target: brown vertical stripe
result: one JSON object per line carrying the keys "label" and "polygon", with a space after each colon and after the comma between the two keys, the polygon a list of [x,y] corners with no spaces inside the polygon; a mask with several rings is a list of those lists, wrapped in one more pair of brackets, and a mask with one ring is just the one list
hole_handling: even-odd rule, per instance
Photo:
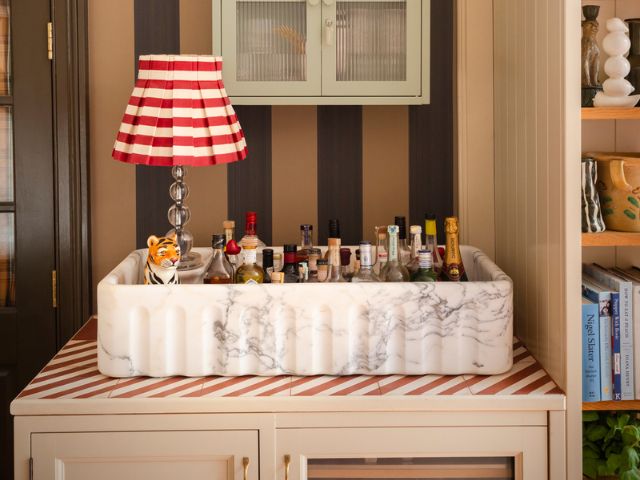
{"label": "brown vertical stripe", "polygon": [[258,215],[258,236],[267,244],[272,244],[272,181],[271,160],[272,156],[271,111],[271,106],[237,106],[235,109],[245,134],[248,147],[248,156],[245,160],[228,164],[228,204],[229,218],[236,221],[236,231],[238,238],[242,235],[244,228],[245,211],[256,211]]}
{"label": "brown vertical stripe", "polygon": [[[187,201],[192,213],[188,228],[194,234],[194,246],[209,246],[211,233],[222,233],[222,222],[227,216],[227,165],[218,165],[211,167],[190,169],[187,179],[190,190],[190,196]],[[180,54],[199,54],[208,55],[212,54],[212,0],[181,0],[180,5]]]}
{"label": "brown vertical stripe", "polygon": [[318,223],[317,200],[317,114],[315,106],[273,106],[272,111],[272,174],[273,196],[272,202],[273,214],[273,244],[298,243],[299,235],[299,224],[310,223],[314,225],[314,238],[317,238]]}
{"label": "brown vertical stripe", "polygon": [[134,65],[132,61],[134,54],[134,27],[133,0],[114,0],[107,2],[88,2],[89,79],[90,174],[91,216],[91,245],[94,300],[97,283],[129,253],[135,248],[135,167],[111,160],[111,153],[118,128],[134,82]]}
{"label": "brown vertical stripe", "polygon": [[[425,212],[436,213],[440,227],[444,217],[454,213],[453,131],[454,126],[453,111],[453,63],[454,3],[449,0],[432,0],[431,7],[431,50],[431,105],[410,106],[409,143],[410,160],[409,175],[410,223],[423,224]],[[441,226],[438,231],[440,242],[444,242],[444,232]]]}
{"label": "brown vertical stripe", "polygon": [[404,106],[364,106],[363,112],[363,239],[374,240],[374,225],[388,225],[394,221],[394,216],[400,215],[408,217],[409,213],[409,160],[408,129],[408,108]]}
{"label": "brown vertical stripe", "polygon": [[361,239],[363,218],[362,207],[363,203],[362,184],[362,106],[318,106],[318,126],[318,243],[326,245],[328,234],[328,219],[336,218],[340,220],[341,227],[342,243],[346,245],[356,245]]}
{"label": "brown vertical stripe", "polygon": [[[134,7],[135,41],[135,56],[133,60],[137,67],[137,58],[144,54],[176,54],[180,52],[179,0],[135,0]],[[168,193],[169,187],[173,181],[170,167],[153,167],[141,165],[136,165],[136,241],[138,248],[146,248],[146,241],[149,235],[156,234],[165,234],[171,227],[167,218],[167,210],[172,203]]]}

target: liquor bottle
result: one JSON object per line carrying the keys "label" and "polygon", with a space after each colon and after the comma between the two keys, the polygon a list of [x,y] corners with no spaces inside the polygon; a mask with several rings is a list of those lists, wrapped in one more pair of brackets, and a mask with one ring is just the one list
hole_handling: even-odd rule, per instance
{"label": "liquor bottle", "polygon": [[376,249],[376,260],[374,264],[374,271],[379,277],[388,260],[387,243],[387,226],[376,226],[375,231],[377,244]]}
{"label": "liquor bottle", "polygon": [[360,269],[361,262],[360,257],[360,250],[359,248],[355,250],[355,253],[356,259],[354,263],[354,267],[353,272],[354,270],[354,276]]}
{"label": "liquor bottle", "polygon": [[403,216],[396,216],[393,223],[399,227],[398,234],[398,252],[399,260],[402,265],[407,266],[411,259],[411,251],[407,244],[406,225],[406,218]]}
{"label": "liquor bottle", "polygon": [[252,211],[246,213],[245,234],[240,241],[239,244],[243,249],[246,244],[252,240],[256,239],[256,248],[261,248],[265,247],[265,243],[261,241],[257,235],[257,213]]}
{"label": "liquor bottle", "polygon": [[410,227],[411,243],[411,260],[407,266],[407,268],[411,274],[416,272],[419,267],[419,252],[422,248],[422,227],[417,225],[413,225]]}
{"label": "liquor bottle", "polygon": [[231,220],[226,220],[224,221],[223,222],[223,227],[225,239],[225,250],[226,248],[226,244],[230,241],[235,239],[235,221]]}
{"label": "liquor bottle", "polygon": [[213,255],[211,263],[206,273],[204,279],[204,284],[228,284],[233,283],[234,275],[234,270],[223,250],[225,246],[225,239],[224,235],[217,234],[212,236],[212,241]]}
{"label": "liquor bottle", "polygon": [[267,248],[262,250],[262,267],[264,271],[264,283],[271,283],[271,274],[274,270],[273,259],[273,249]]}
{"label": "liquor bottle", "polygon": [[433,282],[437,281],[438,275],[433,269],[433,261],[432,252],[428,250],[419,250],[419,267],[417,271],[412,274],[411,279],[412,282]]}
{"label": "liquor bottle", "polygon": [[308,258],[309,278],[308,283],[316,283],[318,280],[318,270],[317,263],[321,256],[321,250],[317,248],[311,248],[309,251]]}
{"label": "liquor bottle", "polygon": [[298,260],[307,260],[309,255],[309,251],[313,248],[313,226],[309,224],[301,224],[300,227],[300,249],[297,253]]}
{"label": "liquor bottle", "polygon": [[346,281],[342,275],[341,271],[340,250],[340,238],[328,238],[328,251],[329,273],[329,277],[328,281],[333,283],[344,282]]}
{"label": "liquor bottle", "polygon": [[263,283],[265,271],[257,263],[257,252],[256,247],[257,243],[257,239],[253,239],[253,241],[249,241],[244,248],[244,262],[238,269],[236,273],[236,283],[241,284],[256,284]]}
{"label": "liquor bottle", "polygon": [[353,283],[377,282],[381,280],[379,278],[373,270],[372,259],[371,244],[366,241],[360,241],[360,267],[352,279]]}
{"label": "liquor bottle", "polygon": [[239,256],[242,250],[235,240],[232,239],[226,244],[225,251],[228,260],[231,264],[233,268],[234,272],[236,272],[238,267],[239,267],[241,262]]}
{"label": "liquor bottle", "polygon": [[354,273],[351,267],[351,257],[352,253],[350,248],[346,247],[340,247],[340,256],[341,274],[345,280],[345,281],[350,282],[352,278]]}
{"label": "liquor bottle", "polygon": [[328,261],[322,258],[317,260],[317,282],[324,283],[328,281],[329,273],[329,268]]}
{"label": "liquor bottle", "polygon": [[398,235],[399,227],[396,225],[388,225],[389,245],[389,254],[388,261],[384,268],[381,276],[383,281],[388,282],[405,282],[409,281],[409,273],[405,266],[400,261],[398,255]]}
{"label": "liquor bottle", "polygon": [[297,262],[298,268],[298,283],[307,283],[309,279],[309,271],[308,260],[302,260]]}
{"label": "liquor bottle", "polygon": [[426,235],[425,249],[432,251],[433,259],[433,265],[436,272],[441,271],[443,260],[438,247],[436,218],[435,214],[429,213],[425,215],[425,237]]}
{"label": "liquor bottle", "polygon": [[446,243],[445,256],[439,278],[443,281],[467,281],[467,276],[464,267],[462,258],[459,247],[459,230],[457,217],[447,217],[445,221]]}
{"label": "liquor bottle", "polygon": [[284,283],[298,283],[299,279],[299,274],[298,267],[296,259],[297,245],[293,244],[284,245],[284,264],[281,271],[284,275]]}
{"label": "liquor bottle", "polygon": [[[339,243],[341,243],[340,224],[338,219],[329,219],[329,228],[328,243],[332,238],[337,239]],[[328,249],[324,256],[328,261],[330,252]],[[339,247],[341,245],[338,245],[338,249]],[[331,265],[331,262],[328,263]]]}

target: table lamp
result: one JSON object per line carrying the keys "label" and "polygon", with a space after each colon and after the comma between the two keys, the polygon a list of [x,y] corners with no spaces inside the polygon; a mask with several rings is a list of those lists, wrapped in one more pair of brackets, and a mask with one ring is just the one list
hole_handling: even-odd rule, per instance
{"label": "table lamp", "polygon": [[169,193],[174,203],[168,211],[168,220],[174,228],[166,235],[175,233],[182,252],[180,270],[195,268],[201,264],[200,255],[191,251],[194,236],[185,228],[190,219],[190,209],[184,204],[189,192],[184,180],[187,166],[208,166],[233,162],[246,158],[247,150],[245,138],[222,81],[222,58],[211,56],[177,55],[142,55],[139,59],[138,77],[121,123],[112,154],[112,158],[126,163],[155,166],[172,166],[172,174],[175,181],[170,187]]}

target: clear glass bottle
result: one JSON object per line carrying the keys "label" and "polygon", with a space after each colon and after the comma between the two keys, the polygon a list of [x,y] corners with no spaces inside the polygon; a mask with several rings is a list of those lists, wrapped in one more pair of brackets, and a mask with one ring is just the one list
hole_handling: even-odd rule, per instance
{"label": "clear glass bottle", "polygon": [[376,274],[373,269],[372,260],[372,247],[369,241],[361,241],[359,250],[360,252],[360,267],[352,279],[352,283],[379,282],[380,280]]}
{"label": "clear glass bottle", "polygon": [[407,266],[411,259],[411,251],[407,243],[406,220],[405,216],[395,216],[394,222],[398,227],[398,254],[399,260],[402,265]]}
{"label": "clear glass bottle", "polygon": [[351,257],[352,253],[350,248],[346,247],[340,247],[340,254],[341,274],[345,280],[345,281],[350,282],[354,274],[354,272],[351,267]]}
{"label": "clear glass bottle", "polygon": [[411,245],[411,259],[407,267],[410,273],[410,274],[414,273],[418,270],[419,266],[419,252],[422,248],[422,227],[418,225],[413,225],[410,227]]}
{"label": "clear glass bottle", "polygon": [[399,227],[396,225],[388,225],[389,245],[389,256],[388,261],[384,268],[381,276],[383,281],[388,282],[405,282],[409,281],[409,273],[407,269],[400,261],[398,255],[398,235]]}
{"label": "clear glass bottle", "polygon": [[296,256],[297,249],[297,245],[293,244],[284,245],[284,263],[281,272],[284,273],[284,283],[298,283],[299,279],[299,274]]}
{"label": "clear glass bottle", "polygon": [[266,246],[264,242],[260,240],[257,234],[257,213],[252,211],[246,213],[245,234],[242,238],[238,243],[243,249],[250,242],[254,240],[256,241],[256,248],[262,248]]}
{"label": "clear glass bottle", "polygon": [[264,283],[271,283],[271,274],[274,270],[273,257],[273,250],[269,248],[265,248],[262,252],[262,267],[264,271]]}
{"label": "clear glass bottle", "polygon": [[341,269],[340,252],[340,238],[328,238],[328,251],[329,273],[329,277],[328,281],[334,283],[344,282],[346,281],[342,275]]}
{"label": "clear glass bottle", "polygon": [[434,282],[438,280],[438,275],[433,269],[433,261],[432,252],[428,250],[419,250],[419,266],[418,270],[411,275],[411,282]]}
{"label": "clear glass bottle", "polygon": [[307,260],[309,255],[309,251],[313,248],[313,226],[309,224],[301,224],[300,227],[300,249],[298,250],[297,257],[300,261]]}
{"label": "clear glass bottle", "polygon": [[321,250],[317,248],[311,248],[309,251],[308,260],[309,276],[308,283],[318,283],[318,268],[317,263],[321,256]]}
{"label": "clear glass bottle", "polygon": [[464,267],[462,258],[459,247],[459,226],[457,217],[447,217],[445,221],[446,243],[445,256],[439,278],[442,281],[450,281],[454,282],[461,281],[467,281],[467,276]]}
{"label": "clear glass bottle", "polygon": [[257,263],[257,256],[256,243],[249,242],[243,250],[244,252],[244,262],[238,269],[236,273],[236,284],[259,284],[264,282],[264,270]]}
{"label": "clear glass bottle", "polygon": [[386,264],[388,260],[387,241],[387,226],[375,226],[376,242],[376,257],[374,265],[374,271],[379,277]]}
{"label": "clear glass bottle", "polygon": [[317,282],[324,283],[328,281],[329,273],[329,265],[326,259],[320,258],[317,262]]}
{"label": "clear glass bottle", "polygon": [[235,240],[231,239],[226,245],[224,250],[228,260],[231,264],[233,268],[234,273],[240,265],[241,261],[240,256],[242,250]]}
{"label": "clear glass bottle", "polygon": [[224,253],[225,241],[224,235],[216,234],[212,236],[213,257],[204,278],[204,284],[228,284],[233,283],[234,277],[234,269]]}
{"label": "clear glass bottle", "polygon": [[426,249],[432,251],[434,271],[438,272],[441,270],[443,262],[442,256],[438,247],[437,234],[437,226],[435,214],[429,213],[425,215],[425,233],[426,241],[424,247]]}

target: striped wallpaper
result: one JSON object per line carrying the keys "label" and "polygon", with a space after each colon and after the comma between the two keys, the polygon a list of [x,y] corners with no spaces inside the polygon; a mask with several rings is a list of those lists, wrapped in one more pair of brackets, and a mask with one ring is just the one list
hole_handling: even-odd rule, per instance
{"label": "striped wallpaper", "polygon": [[[187,202],[193,213],[189,229],[194,233],[197,245],[208,245],[211,233],[220,231],[223,219],[235,218],[238,235],[243,228],[245,210],[257,210],[259,235],[268,243],[277,245],[298,240],[299,223],[314,223],[317,243],[325,243],[328,218],[341,218],[343,243],[353,244],[362,239],[373,240],[373,226],[392,222],[395,215],[406,215],[411,223],[422,223],[424,213],[431,210],[441,218],[454,212],[453,129],[453,1],[432,0],[432,104],[423,106],[241,106],[235,107],[248,140],[249,158],[235,164],[189,169],[187,179],[191,194]],[[90,62],[92,137],[92,212],[94,281],[101,279],[128,251],[145,246],[148,234],[163,233],[170,228],[165,215],[170,202],[167,190],[172,180],[168,169],[114,164],[109,151],[134,80],[137,55],[148,53],[210,54],[212,42],[211,23],[211,0],[117,0],[110,2],[89,1],[90,29],[90,57],[103,60]],[[102,237],[121,225],[135,225],[135,232],[121,232],[114,249]],[[114,31],[132,31],[132,46],[111,40]],[[125,73],[105,83],[101,80],[113,70]],[[110,206],[120,207],[117,220]]]}

